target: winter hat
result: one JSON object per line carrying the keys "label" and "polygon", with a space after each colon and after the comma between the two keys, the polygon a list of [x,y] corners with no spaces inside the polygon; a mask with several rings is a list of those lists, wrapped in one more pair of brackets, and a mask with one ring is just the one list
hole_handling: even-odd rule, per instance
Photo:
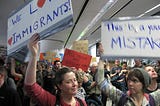
{"label": "winter hat", "polygon": [[151,83],[151,78],[147,72],[142,68],[134,68],[133,71],[140,71],[138,72],[142,73],[144,80],[144,84],[146,85],[144,85],[146,89]]}

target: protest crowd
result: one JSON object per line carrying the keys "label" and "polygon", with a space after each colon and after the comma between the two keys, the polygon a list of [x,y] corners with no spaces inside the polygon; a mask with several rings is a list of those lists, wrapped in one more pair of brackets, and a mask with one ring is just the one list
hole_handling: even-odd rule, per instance
{"label": "protest crowd", "polygon": [[[1,27],[0,34],[7,38],[6,42],[0,45],[0,106],[160,106],[160,53],[160,40],[159,36],[160,28],[160,10],[159,12],[160,2],[157,0],[78,0],[22,0],[20,3],[20,0],[12,1],[2,0],[1,5],[2,9],[0,27]],[[14,6],[13,2],[18,6],[22,2],[25,3],[15,10],[12,6]],[[1,55],[2,50],[7,53],[5,55]],[[0,35],[0,44],[3,40]],[[10,8],[10,12],[5,12]]]}
{"label": "protest crowd", "polygon": [[17,60],[11,57],[6,61],[6,58],[1,57],[0,62],[0,106],[160,106],[160,60],[157,60],[151,63],[149,60],[145,61],[142,59],[133,59],[135,64],[131,67],[126,60],[119,59],[109,60],[101,58],[103,51],[102,44],[99,52],[100,58],[98,62],[91,62],[86,71],[81,68],[73,67],[69,67],[62,64],[62,61],[56,59],[53,63],[37,60],[39,45],[38,47],[39,35],[35,33],[31,38],[28,43],[28,48],[31,53],[29,61],[25,63],[18,62]]}

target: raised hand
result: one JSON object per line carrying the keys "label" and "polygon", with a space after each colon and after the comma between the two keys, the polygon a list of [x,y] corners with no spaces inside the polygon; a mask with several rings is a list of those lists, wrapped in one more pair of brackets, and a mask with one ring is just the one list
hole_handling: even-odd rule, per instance
{"label": "raised hand", "polygon": [[39,37],[38,33],[35,33],[30,39],[28,45],[27,44],[29,51],[30,51],[32,56],[37,56],[39,48],[38,42],[40,37]]}
{"label": "raised hand", "polygon": [[28,85],[33,85],[36,81],[36,76],[37,62],[37,58],[36,60],[39,49],[38,40],[39,42],[39,36],[36,32],[34,35],[33,34],[29,41],[27,47],[28,45],[28,48],[31,53],[30,57],[26,71],[25,78],[25,84]]}

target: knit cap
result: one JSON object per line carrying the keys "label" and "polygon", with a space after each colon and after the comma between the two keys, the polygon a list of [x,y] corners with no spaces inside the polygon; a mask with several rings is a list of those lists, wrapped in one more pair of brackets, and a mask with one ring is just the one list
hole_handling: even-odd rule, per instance
{"label": "knit cap", "polygon": [[145,87],[146,89],[151,83],[151,78],[147,72],[142,68],[134,68],[134,71],[138,71],[142,73],[144,79]]}

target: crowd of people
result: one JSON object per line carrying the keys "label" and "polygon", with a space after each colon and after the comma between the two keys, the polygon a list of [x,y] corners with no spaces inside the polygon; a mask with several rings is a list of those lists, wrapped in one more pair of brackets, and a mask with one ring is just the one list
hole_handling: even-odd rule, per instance
{"label": "crowd of people", "polygon": [[[135,59],[135,65],[132,67],[128,66],[127,61],[122,61],[118,59],[115,59],[111,67],[108,60],[108,62],[102,58],[100,58],[99,62],[93,62],[87,70],[77,69],[74,67],[67,67],[62,65],[60,60],[56,60],[53,64],[46,63],[42,61],[37,61],[37,59],[39,48],[38,44],[39,40],[39,36],[36,32],[30,39],[28,43],[28,48],[31,53],[28,63],[17,63],[14,58],[10,58],[10,61],[6,63],[2,58],[0,64],[0,106],[160,106],[160,64],[153,65],[149,64],[143,64],[140,59]],[[103,53],[102,47],[99,51],[100,57]],[[160,63],[158,60],[157,63]]]}

